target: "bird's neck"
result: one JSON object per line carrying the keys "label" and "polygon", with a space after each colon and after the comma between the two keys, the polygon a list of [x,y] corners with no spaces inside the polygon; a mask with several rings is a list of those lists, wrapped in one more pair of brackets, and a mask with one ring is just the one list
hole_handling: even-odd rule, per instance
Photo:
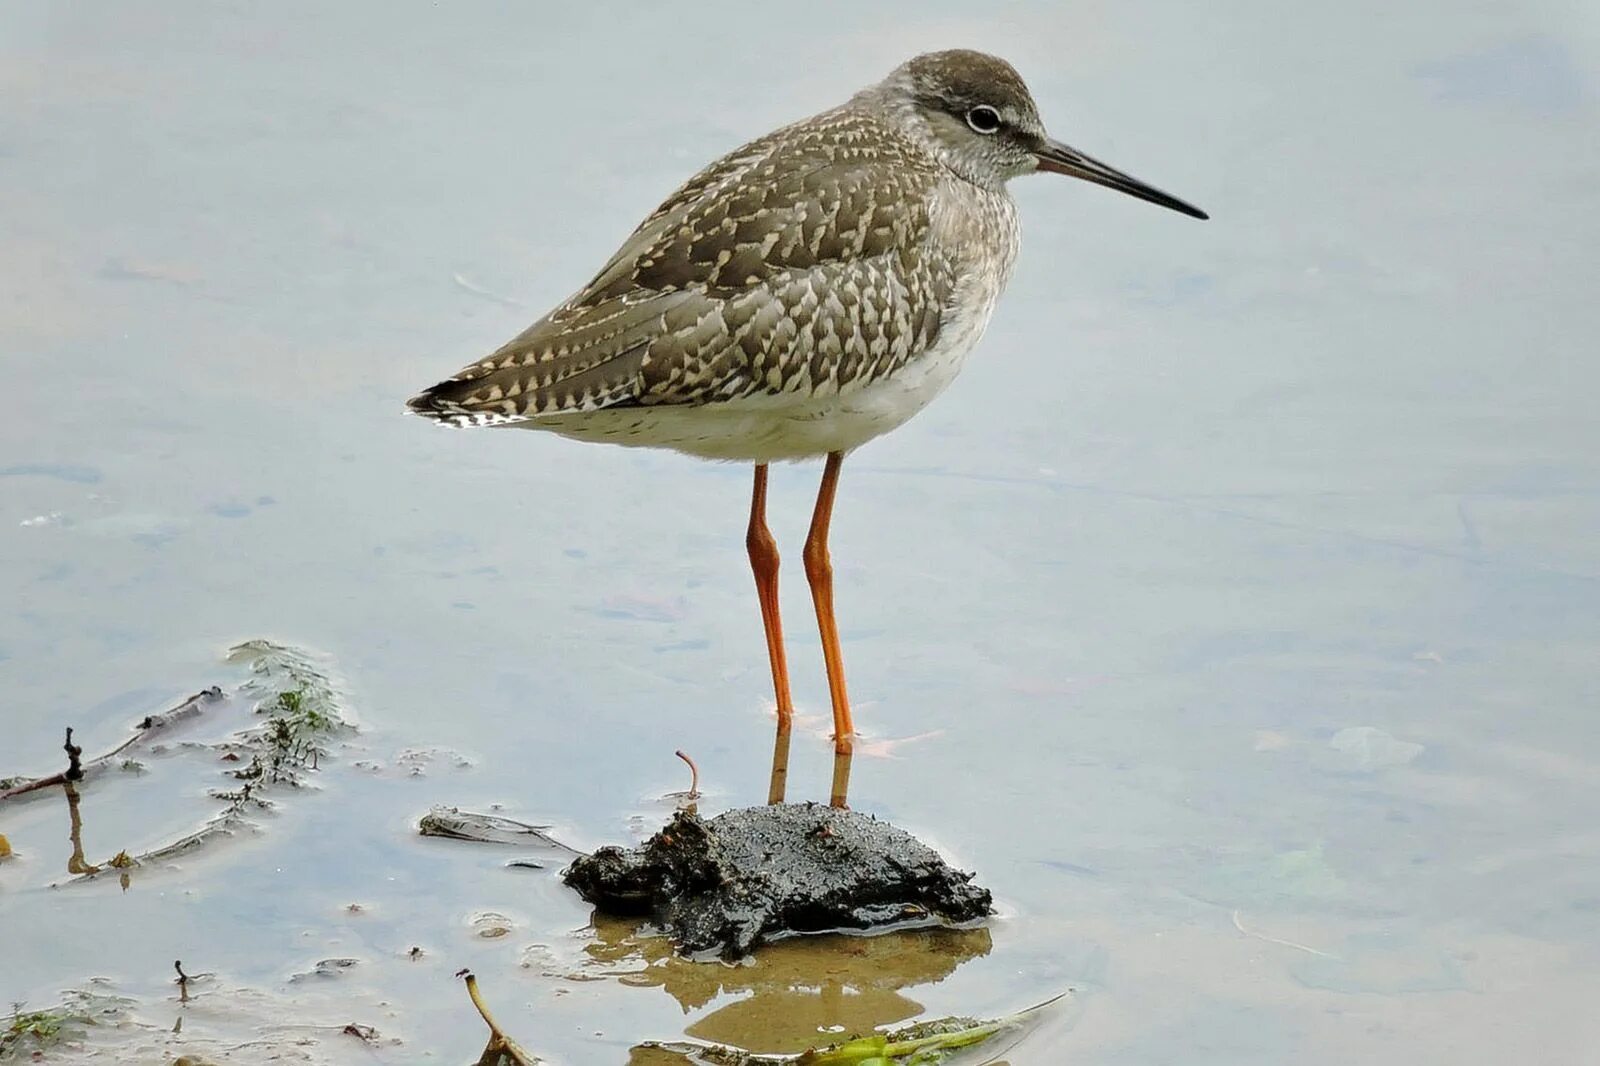
{"label": "bird's neck", "polygon": [[866,112],[916,145],[922,152],[958,178],[981,188],[1004,194],[1004,178],[994,173],[993,169],[954,150],[934,129],[928,118],[916,104],[909,83],[901,84],[894,75],[884,81],[862,90],[853,96],[845,107]]}

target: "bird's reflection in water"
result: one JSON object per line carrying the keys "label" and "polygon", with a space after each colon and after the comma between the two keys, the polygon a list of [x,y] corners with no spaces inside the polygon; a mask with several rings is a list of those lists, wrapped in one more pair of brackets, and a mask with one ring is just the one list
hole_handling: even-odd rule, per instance
{"label": "bird's reflection in water", "polygon": [[[924,1012],[921,1004],[903,993],[908,989],[941,981],[961,965],[992,950],[988,928],[911,930],[868,937],[838,935],[797,938],[762,947],[752,960],[738,966],[677,958],[667,938],[639,935],[637,921],[594,916],[595,940],[585,950],[595,964],[624,984],[640,987],[660,986],[688,1012],[712,1005],[721,997],[732,1001],[699,1017],[685,1031],[686,1036],[763,1053],[795,1053],[912,1019]],[[634,1063],[651,1061],[635,1055]]]}

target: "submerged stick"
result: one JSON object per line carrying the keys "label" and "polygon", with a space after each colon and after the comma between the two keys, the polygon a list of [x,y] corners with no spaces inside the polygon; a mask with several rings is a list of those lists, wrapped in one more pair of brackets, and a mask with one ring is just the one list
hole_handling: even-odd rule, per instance
{"label": "submerged stick", "polygon": [[554,838],[546,832],[551,826],[530,824],[502,816],[462,810],[454,807],[436,806],[420,819],[417,830],[421,835],[483,843],[508,844],[536,844],[577,856],[585,853]]}
{"label": "submerged stick", "polygon": [[74,841],[76,849],[75,858],[82,864],[82,868],[69,867],[69,872],[77,875],[61,884],[75,884],[95,879],[107,872],[106,867],[118,870],[125,887],[131,869],[161,862],[196,849],[214,839],[231,837],[242,828],[248,827],[238,807],[229,807],[207,821],[198,829],[176,840],[135,855],[129,855],[125,849],[100,865],[91,865],[82,861],[81,845]]}
{"label": "submerged stick", "polygon": [[66,729],[66,742],[63,747],[68,754],[69,766],[64,771],[20,783],[0,792],[0,802],[53,786],[84,780],[91,774],[103,770],[115,758],[132,747],[148,741],[157,733],[181,721],[199,715],[207,704],[224,698],[220,687],[213,686],[191,696],[173,708],[147,716],[137,724],[135,733],[113,749],[86,762],[81,761],[82,749],[72,742],[73,728]]}

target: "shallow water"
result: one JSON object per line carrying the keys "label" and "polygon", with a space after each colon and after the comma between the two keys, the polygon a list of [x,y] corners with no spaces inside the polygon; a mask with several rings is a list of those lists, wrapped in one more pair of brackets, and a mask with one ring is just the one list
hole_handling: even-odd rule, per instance
{"label": "shallow water", "polygon": [[[565,1062],[622,1062],[638,1040],[758,1032],[794,1048],[820,1027],[1015,1010],[1071,986],[1076,1003],[1013,1061],[1281,1063],[1575,1061],[1600,1038],[1600,725],[1600,431],[1592,252],[1600,240],[1600,24],[1576,4],[1469,9],[1432,0],[1404,8],[1154,5],[817,7],[807,20],[737,5],[613,13],[374,4],[115,8],[0,2],[0,369],[10,416],[0,422],[0,774],[54,770],[64,724],[90,752],[115,745],[131,722],[231,673],[219,651],[259,634],[320,648],[336,664],[364,730],[354,751],[254,837],[118,890],[112,884],[45,890],[69,850],[60,799],[0,810],[16,859],[0,867],[0,999],[43,1002],[97,974],[135,995],[162,995],[174,956],[267,989],[331,956],[359,957],[346,986],[388,1001],[407,1052],[466,1062],[483,1037],[450,973],[470,965],[521,1042]],[[664,819],[682,748],[699,760],[714,809],[765,795],[770,687],[742,540],[749,471],[506,432],[444,433],[399,413],[404,396],[495,346],[576,286],[677,180],[742,139],[826,105],[918,49],[960,44],[1004,53],[1027,75],[1054,134],[1212,211],[1204,224],[1063,180],[1019,182],[1026,248],[988,337],[953,390],[913,423],[847,462],[833,535],[847,663],[868,751],[855,765],[853,804],[914,829],[975,870],[1004,903],[988,933],[914,944],[900,985],[837,945],[794,949],[792,979],[612,959],[614,938],[546,874],[506,871],[504,853],[413,838],[415,817],[442,802],[553,822],[576,845],[636,837]],[[797,563],[817,470],[775,470],[770,514],[789,561],[784,595],[800,711],[791,794],[821,798],[827,786],[826,689]],[[91,853],[156,842],[204,784],[157,760],[148,777],[95,784],[81,803]],[[486,940],[470,924],[484,910],[510,918],[511,934]]]}

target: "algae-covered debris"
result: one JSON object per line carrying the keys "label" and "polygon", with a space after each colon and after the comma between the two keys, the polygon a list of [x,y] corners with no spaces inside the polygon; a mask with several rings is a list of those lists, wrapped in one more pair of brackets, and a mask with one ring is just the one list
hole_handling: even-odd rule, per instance
{"label": "algae-covered debris", "polygon": [[[246,664],[252,676],[233,693],[212,685],[165,710],[148,715],[135,724],[130,735],[102,754],[86,759],[69,726],[65,731],[66,768],[49,775],[7,778],[0,790],[0,801],[39,799],[59,788],[67,800],[70,839],[74,846],[67,870],[79,882],[115,871],[126,888],[132,869],[193,851],[209,842],[251,827],[249,812],[272,805],[272,792],[305,786],[329,751],[329,739],[351,730],[340,697],[325,668],[307,652],[260,639],[238,645],[229,651],[229,661]],[[217,721],[246,701],[258,721],[218,741],[186,747],[216,753],[226,765],[227,785],[209,792],[223,807],[191,831],[141,853],[118,852],[102,862],[90,863],[82,852],[80,803],[90,781],[109,769],[140,767],[129,755],[141,749],[157,755],[180,726],[200,720]]]}
{"label": "algae-covered debris", "polygon": [[60,1038],[64,1029],[74,1024],[75,1018],[64,1009],[25,1011],[22,1004],[14,1004],[11,1017],[3,1020],[3,1026],[0,1030],[0,1062],[11,1061],[25,1052],[30,1053],[48,1048]]}
{"label": "algae-covered debris", "polygon": [[225,805],[195,831],[133,857],[124,852],[97,867],[84,869],[76,880],[92,879],[111,869],[121,869],[124,879],[128,869],[171,859],[251,827],[248,815],[254,809],[272,807],[274,791],[305,787],[327,753],[328,738],[352,729],[328,673],[305,651],[264,640],[252,640],[229,649],[228,661],[246,664],[254,676],[238,690],[238,696],[253,701],[253,713],[263,720],[210,747],[236,767],[225,772],[237,785],[211,790],[211,796]]}
{"label": "algae-covered debris", "polygon": [[242,781],[300,785],[305,771],[316,769],[321,758],[327,756],[326,738],[351,728],[339,697],[327,673],[304,651],[265,640],[253,640],[235,646],[229,651],[228,661],[247,664],[253,675],[240,694],[256,699],[255,713],[266,718],[261,725],[238,735],[227,749],[250,761],[232,774]]}
{"label": "algae-covered debris", "polygon": [[[719,1044],[698,1041],[646,1042],[635,1047],[628,1061],[638,1063],[714,1066],[953,1066],[960,1062],[994,1061],[996,1037],[1019,1037],[1041,1019],[1047,1008],[1063,998],[1059,995],[1017,1013],[992,1020],[947,1018],[917,1023],[886,1032],[869,1034],[794,1055],[763,1055]],[[475,1066],[538,1066],[542,1061],[519,1046],[489,1012],[474,974],[464,969],[456,975],[464,979],[472,1002],[490,1031],[487,1044]],[[966,1058],[966,1051],[982,1048],[983,1059]]]}
{"label": "algae-covered debris", "polygon": [[84,1039],[91,1029],[115,1018],[130,1001],[93,990],[74,990],[65,995],[62,1002],[46,1009],[28,1010],[25,1004],[14,1004],[9,1017],[0,1016],[0,1063],[34,1061],[44,1054]]}
{"label": "algae-covered debris", "polygon": [[793,1055],[761,1055],[722,1045],[685,1041],[645,1043],[636,1048],[632,1062],[710,1066],[940,1066],[954,1066],[959,1062],[990,1062],[1005,1048],[995,1048],[995,1038],[1019,1037],[1044,1015],[1045,1010],[1062,998],[1058,996],[1020,1012],[996,1019],[948,1018],[918,1023],[882,1033],[875,1033]]}
{"label": "algae-covered debris", "polygon": [[707,821],[681,810],[666,827],[637,849],[603,848],[574,862],[562,877],[586,899],[608,914],[646,915],[667,932],[685,954],[714,952],[729,960],[743,957],[764,941],[804,933],[850,930],[871,931],[977,921],[991,913],[991,894],[902,829],[855,811],[808,804],[772,805],[729,811]]}

